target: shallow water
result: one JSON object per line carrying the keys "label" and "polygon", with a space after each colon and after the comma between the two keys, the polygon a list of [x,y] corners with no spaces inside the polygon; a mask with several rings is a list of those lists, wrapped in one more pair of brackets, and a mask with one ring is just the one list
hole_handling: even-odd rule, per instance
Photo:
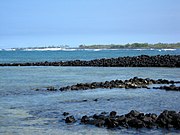
{"label": "shallow water", "polygon": [[[135,130],[137,129],[119,129],[111,130],[104,128],[99,128],[92,126],[79,124],[79,120],[76,124],[65,124],[62,113],[66,111],[73,115],[78,119],[84,115],[91,115],[95,113],[100,113],[103,111],[109,112],[113,110],[117,111],[120,115],[128,112],[133,109],[135,109],[147,113],[151,112],[159,114],[161,112],[165,109],[179,111],[180,93],[178,92],[167,91],[150,89],[151,90],[143,89],[127,89],[129,90],[121,89],[101,89],[81,91],[65,92],[59,92],[61,91],[53,92],[45,91],[45,87],[52,86],[59,88],[65,86],[83,82],[87,82],[102,81],[120,79],[125,80],[136,76],[144,78],[176,80],[176,82],[180,80],[180,68],[127,68],[122,67],[118,68],[112,67],[0,67],[0,134],[61,134],[83,134],[81,135],[90,134],[108,134],[106,135],[115,134],[179,134],[180,132],[176,130],[154,129],[149,130],[145,129]],[[125,56],[135,56],[144,54],[147,55],[170,54],[180,54],[180,50],[166,50],[155,50],[90,50],[82,51],[84,50],[64,51],[0,51],[0,63],[19,62],[55,61],[62,61],[79,59],[88,60],[98,58],[107,58]],[[37,89],[42,89],[39,91],[34,91]],[[97,102],[93,101],[98,98]],[[87,100],[87,103],[82,101]]]}
{"label": "shallow water", "polygon": [[[79,122],[72,124],[65,124],[62,113],[66,111],[73,115],[78,119],[84,115],[91,115],[95,113],[100,113],[104,111],[110,112],[110,111],[114,110],[121,114],[127,113],[133,109],[146,113],[151,113],[150,112],[159,114],[161,112],[165,109],[179,111],[180,105],[180,92],[168,91],[149,89],[150,90],[144,89],[101,89],[81,91],[63,92],[58,91],[56,92],[49,92],[42,89],[49,86],[54,86],[58,88],[63,86],[75,84],[81,82],[87,82],[102,81],[120,79],[124,80],[129,79],[135,76],[146,78],[158,79],[159,78],[171,80],[180,80],[180,68],[126,68],[122,67],[118,68],[112,67],[70,67],[0,67],[0,134],[75,134],[108,134],[106,135],[115,134],[180,134],[180,132],[176,130],[154,129],[142,129],[138,130],[134,129],[116,129],[112,130],[104,128],[99,128],[92,126],[79,124]],[[38,91],[34,90],[38,88],[43,90]],[[93,101],[98,98],[97,102]],[[83,100],[87,100],[87,102],[83,102]]]}

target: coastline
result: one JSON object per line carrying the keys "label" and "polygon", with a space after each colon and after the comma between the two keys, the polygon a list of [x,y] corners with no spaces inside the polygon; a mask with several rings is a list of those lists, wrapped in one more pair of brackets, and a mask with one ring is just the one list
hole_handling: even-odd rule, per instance
{"label": "coastline", "polygon": [[0,51],[98,51],[113,50],[140,50],[138,51],[145,50],[151,50],[166,51],[174,51],[178,49],[180,49],[180,48],[111,48],[113,49],[109,48],[30,48],[32,49],[26,48],[21,49],[17,48],[12,48],[8,49],[0,49]]}
{"label": "coastline", "polygon": [[120,49],[161,49],[159,50],[166,49],[171,49],[169,50],[176,49],[180,49],[180,43],[178,42],[176,43],[156,43],[152,44],[148,43],[139,43],[117,44],[102,44],[84,45],[80,45],[77,47],[71,47],[67,45],[50,46],[40,47],[30,47],[18,48],[14,48],[0,49],[0,50],[17,51],[50,51],[67,50],[104,50],[111,49],[109,50]]}

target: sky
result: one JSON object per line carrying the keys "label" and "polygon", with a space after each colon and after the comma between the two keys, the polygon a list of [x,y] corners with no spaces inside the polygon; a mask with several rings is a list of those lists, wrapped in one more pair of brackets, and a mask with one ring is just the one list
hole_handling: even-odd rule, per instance
{"label": "sky", "polygon": [[72,47],[78,46],[82,44],[88,45],[95,44],[123,44],[139,42],[140,43],[156,43],[160,42],[165,43],[171,43],[180,42],[180,0],[0,0],[0,48],[27,47],[59,45],[68,45]]}

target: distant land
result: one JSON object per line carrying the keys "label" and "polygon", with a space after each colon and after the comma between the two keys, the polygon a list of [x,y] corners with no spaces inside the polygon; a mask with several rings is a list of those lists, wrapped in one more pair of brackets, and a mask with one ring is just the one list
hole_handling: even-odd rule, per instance
{"label": "distant land", "polygon": [[119,45],[115,44],[105,45],[81,45],[80,44],[79,49],[176,49],[180,48],[180,43],[158,43],[154,44],[142,43],[133,43],[131,44]]}
{"label": "distant land", "polygon": [[62,45],[58,46],[52,46],[38,47],[33,47],[19,48],[12,48],[9,50],[18,50],[16,51],[20,50],[18,51],[25,50],[60,50],[68,48],[71,48],[67,45]]}
{"label": "distant land", "polygon": [[93,45],[79,45],[79,47],[71,47],[67,45],[54,46],[38,47],[30,47],[22,48],[18,48],[4,49],[7,50],[19,51],[24,50],[53,50],[51,51],[55,50],[72,49],[180,49],[180,42],[176,43],[158,43],[154,44],[144,43],[136,43],[128,44],[130,43],[126,44],[122,45],[123,44],[115,44],[103,45],[99,44]]}

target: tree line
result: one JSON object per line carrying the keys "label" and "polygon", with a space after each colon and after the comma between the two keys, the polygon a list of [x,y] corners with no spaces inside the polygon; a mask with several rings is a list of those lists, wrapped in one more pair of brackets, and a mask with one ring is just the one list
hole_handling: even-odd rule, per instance
{"label": "tree line", "polygon": [[180,43],[158,43],[154,44],[144,43],[135,43],[129,44],[129,43],[124,45],[118,44],[102,45],[79,45],[79,48],[82,49],[140,49],[138,48],[143,49],[152,49],[150,48],[155,49],[171,49],[180,48]]}

